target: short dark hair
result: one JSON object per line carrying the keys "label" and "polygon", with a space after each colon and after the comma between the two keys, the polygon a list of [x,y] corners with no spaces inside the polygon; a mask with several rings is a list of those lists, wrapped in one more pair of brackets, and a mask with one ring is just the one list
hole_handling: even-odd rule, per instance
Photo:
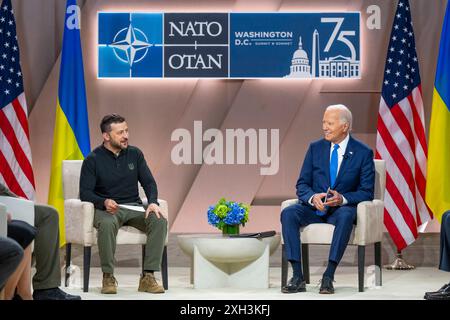
{"label": "short dark hair", "polygon": [[114,123],[121,123],[125,121],[125,118],[119,115],[120,114],[112,113],[114,114],[109,114],[103,117],[103,118],[100,124],[100,128],[102,133],[107,133],[111,131],[111,124]]}

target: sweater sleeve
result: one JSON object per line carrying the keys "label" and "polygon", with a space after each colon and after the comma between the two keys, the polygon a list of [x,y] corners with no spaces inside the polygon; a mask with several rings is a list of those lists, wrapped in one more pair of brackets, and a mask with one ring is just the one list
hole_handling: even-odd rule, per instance
{"label": "sweater sleeve", "polygon": [[80,200],[90,202],[94,204],[95,208],[102,210],[106,209],[104,205],[105,198],[98,196],[95,192],[96,180],[95,159],[92,157],[87,157],[83,162],[81,170],[79,191],[80,189]]}
{"label": "sweater sleeve", "polygon": [[138,167],[138,179],[146,195],[149,205],[152,203],[159,205],[158,200],[158,194],[157,185],[155,180],[145,160],[143,153],[138,149],[137,163]]}

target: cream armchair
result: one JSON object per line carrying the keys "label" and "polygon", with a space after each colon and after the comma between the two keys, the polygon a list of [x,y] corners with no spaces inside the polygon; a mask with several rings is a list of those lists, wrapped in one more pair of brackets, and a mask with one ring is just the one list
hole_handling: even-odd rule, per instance
{"label": "cream armchair", "polygon": [[[97,244],[97,230],[93,227],[94,215],[94,205],[89,202],[84,202],[79,199],[79,183],[82,160],[65,160],[62,167],[63,175],[63,184],[65,219],[66,241],[66,262],[65,285],[68,286],[68,269],[70,265],[71,257],[71,248],[72,244],[76,244],[83,245],[84,249],[83,276],[83,291],[88,293],[89,285],[89,277],[91,253],[91,247]],[[144,257],[146,238],[146,234],[130,226],[124,226],[118,230],[117,240],[117,244],[138,244],[142,245],[142,257]],[[164,248],[161,270],[163,285],[165,289],[168,289],[167,242],[168,244],[168,233],[166,236],[166,244]],[[168,217],[168,206],[165,200],[157,199],[164,214]],[[140,190],[141,198],[145,204],[146,199],[142,197],[143,191]]]}
{"label": "cream armchair", "polygon": [[0,196],[0,203],[6,206],[7,210],[11,215],[12,219],[24,221],[33,226],[34,226],[35,215],[34,202],[23,198],[19,198],[6,196]]}
{"label": "cream armchair", "polygon": [[[1,220],[0,222],[0,235],[7,236],[7,212],[10,213],[12,219],[24,221],[34,227],[35,214],[34,203],[33,201],[22,198],[6,196],[0,196],[0,204],[3,206],[5,211],[4,214],[6,220],[3,227]],[[32,251],[34,250],[34,240],[31,245]],[[0,213],[0,220],[2,219],[2,213]],[[2,230],[4,227],[4,232],[2,235]]]}
{"label": "cream armchair", "polygon": [[[375,254],[375,264],[378,268],[375,273],[376,277],[376,285],[381,286],[382,282],[381,271],[381,245],[383,230],[384,198],[386,175],[385,160],[374,160],[376,174],[375,179],[375,195],[373,201],[365,201],[358,204],[357,209],[357,222],[350,237],[349,245],[358,245],[358,282],[359,292],[364,292],[364,286],[365,246],[374,244]],[[309,244],[324,245],[330,245],[334,230],[334,226],[330,224],[322,224],[318,223],[309,225],[300,229],[302,265],[305,280],[308,284],[310,282],[309,265]],[[288,262],[285,255],[284,240],[282,243],[282,270],[281,285],[283,286],[287,284]],[[281,210],[291,205],[298,203],[298,199],[292,199],[281,202]]]}

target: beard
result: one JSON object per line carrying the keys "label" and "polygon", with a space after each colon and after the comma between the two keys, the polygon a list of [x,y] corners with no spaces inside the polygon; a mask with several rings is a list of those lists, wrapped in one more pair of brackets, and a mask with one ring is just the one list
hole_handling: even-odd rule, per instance
{"label": "beard", "polygon": [[121,141],[116,141],[111,139],[110,141],[110,145],[114,148],[123,150],[127,148],[128,144],[128,140],[124,141],[126,142],[126,146],[124,146],[119,142]]}

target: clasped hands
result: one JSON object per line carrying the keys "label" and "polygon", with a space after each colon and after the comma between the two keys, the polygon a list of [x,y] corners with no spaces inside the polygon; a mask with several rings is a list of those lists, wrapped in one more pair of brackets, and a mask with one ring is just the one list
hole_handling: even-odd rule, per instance
{"label": "clasped hands", "polygon": [[343,196],[339,193],[337,191],[329,189],[331,194],[332,192],[333,196],[327,199],[325,203],[323,200],[327,195],[327,193],[318,193],[314,195],[312,199],[312,203],[317,210],[323,211],[325,210],[325,206],[332,207],[338,206],[342,205],[343,201]]}
{"label": "clasped hands", "polygon": [[[151,203],[147,208],[145,214],[145,218],[147,218],[152,211],[156,215],[158,219],[162,217],[166,218],[167,219],[164,215],[160,207],[155,203]],[[104,202],[105,207],[107,212],[111,214],[116,214],[119,207],[118,203],[111,199],[106,199]]]}

